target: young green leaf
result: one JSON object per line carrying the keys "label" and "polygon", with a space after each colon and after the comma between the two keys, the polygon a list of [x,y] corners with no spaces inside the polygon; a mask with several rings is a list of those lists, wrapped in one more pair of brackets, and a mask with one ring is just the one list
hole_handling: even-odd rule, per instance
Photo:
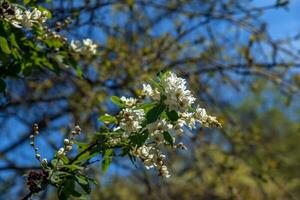
{"label": "young green leaf", "polygon": [[166,132],[163,132],[164,139],[171,145],[173,146],[173,139],[169,132],[165,131]]}
{"label": "young green leaf", "polygon": [[76,175],[75,178],[76,178],[76,182],[78,183],[85,192],[89,194],[91,191],[90,185],[87,177],[86,177],[82,175]]}
{"label": "young green leaf", "polygon": [[178,120],[179,117],[177,112],[173,110],[171,111],[166,111],[166,113],[169,119],[174,122]]}
{"label": "young green leaf", "polygon": [[58,189],[58,196],[59,200],[65,200],[69,199],[70,196],[79,197],[81,196],[81,194],[75,190],[75,183],[73,178],[69,178],[71,179],[67,179],[65,183],[60,187]]}
{"label": "young green leaf", "polygon": [[105,151],[104,154],[102,162],[102,171],[103,173],[107,172],[107,171],[112,160],[112,157],[114,153],[114,150],[113,149],[109,149]]}
{"label": "young green leaf", "polygon": [[9,54],[11,53],[11,50],[10,49],[7,41],[4,37],[0,36],[0,47],[4,53]]}
{"label": "young green leaf", "polygon": [[129,137],[130,140],[134,145],[141,146],[144,144],[147,139],[149,135],[149,132],[148,131],[144,131],[143,133],[132,135]]}
{"label": "young green leaf", "polygon": [[122,108],[125,108],[126,106],[119,97],[115,96],[112,96],[111,99],[112,102],[118,106]]}
{"label": "young green leaf", "polygon": [[151,109],[146,115],[147,123],[152,123],[156,121],[159,117],[161,113],[165,110],[165,105],[162,103],[160,103],[160,104]]}
{"label": "young green leaf", "polygon": [[98,120],[103,122],[106,123],[117,123],[117,121],[116,117],[106,114],[98,118]]}

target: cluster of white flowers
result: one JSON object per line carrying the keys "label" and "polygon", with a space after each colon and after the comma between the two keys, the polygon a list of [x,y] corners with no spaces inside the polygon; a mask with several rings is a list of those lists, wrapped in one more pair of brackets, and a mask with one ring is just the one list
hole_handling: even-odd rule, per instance
{"label": "cluster of white flowers", "polygon": [[120,123],[120,128],[121,128],[127,132],[125,133],[129,133],[138,132],[142,127],[142,123],[145,119],[145,114],[143,109],[134,109],[124,108],[120,113],[121,118]]}
{"label": "cluster of white flowers", "polygon": [[25,28],[30,28],[35,24],[41,24],[47,21],[48,12],[46,11],[41,11],[36,8],[32,10],[24,10],[18,7],[10,5],[7,3],[3,3],[2,6],[2,10],[3,14],[2,15],[5,20],[9,22],[14,26],[18,28],[27,27]]}
{"label": "cluster of white flowers", "polygon": [[130,97],[131,98],[127,98],[123,96],[120,98],[123,103],[127,106],[129,107],[133,107],[136,106],[136,105],[138,101],[138,99]]}
{"label": "cluster of white flowers", "polygon": [[195,101],[196,100],[191,93],[191,91],[187,90],[186,85],[186,80],[181,78],[178,78],[175,73],[170,72],[167,76],[162,78],[161,83],[164,90],[162,94],[166,97],[165,104],[168,105],[170,110],[181,111],[186,111]]}
{"label": "cluster of white flowers", "polygon": [[[197,124],[201,124],[202,127],[208,127],[212,125],[222,126],[215,117],[208,115],[207,114],[205,109],[198,106],[193,109],[193,105],[196,100],[186,86],[186,80],[179,78],[172,72],[167,72],[160,77],[159,81],[155,83],[153,81],[153,86],[146,84],[143,85],[141,99],[121,97],[120,102],[127,107],[122,109],[117,117],[119,123],[118,126],[113,129],[113,131],[124,131],[123,137],[109,141],[112,144],[116,144],[122,140],[120,139],[125,139],[132,135],[137,136],[147,133],[147,138],[142,146],[134,146],[131,150],[131,154],[141,160],[147,169],[154,168],[158,170],[160,176],[170,177],[168,169],[164,162],[165,156],[162,152],[163,146],[169,145],[174,149],[187,149],[185,145],[182,142],[176,143],[176,136],[183,134],[186,128],[193,129],[197,128]],[[143,104],[143,98],[147,98],[148,96],[153,102]],[[148,117],[154,113],[158,113],[155,121]],[[153,109],[154,112],[149,114],[150,110],[148,109]],[[145,104],[147,108],[141,109]],[[164,111],[158,111],[161,107]],[[145,111],[147,115],[145,118]]]}
{"label": "cluster of white flowers", "polygon": [[195,112],[189,110],[194,102],[195,102],[195,98],[192,94],[190,90],[188,90],[186,84],[186,80],[178,77],[173,72],[168,72],[162,77],[160,82],[162,88],[160,92],[157,88],[153,89],[150,84],[144,84],[143,87],[142,94],[151,98],[154,100],[159,100],[162,95],[165,99],[164,102],[168,107],[171,112],[172,110],[177,112],[179,116],[177,123],[173,126],[178,134],[182,134],[184,132],[183,128],[186,127],[192,128],[192,129],[196,127],[196,122],[199,122],[202,126],[207,127],[211,125],[215,125],[220,126],[220,124],[215,117],[208,115],[207,114],[205,109],[198,106]]}
{"label": "cluster of white flowers", "polygon": [[136,148],[133,149],[132,152],[133,155],[141,159],[146,169],[154,168],[154,167],[158,169],[159,173],[159,176],[162,176],[168,178],[170,177],[170,174],[167,167],[164,163],[164,160],[166,156],[163,154],[156,148],[149,146],[143,145],[143,146]]}
{"label": "cluster of white flowers", "polygon": [[155,100],[160,100],[160,93],[157,88],[153,89],[152,88],[150,84],[143,84],[143,88],[142,93],[143,96],[150,97]]}
{"label": "cluster of white flowers", "polygon": [[161,119],[147,125],[146,128],[150,134],[150,136],[157,138],[157,142],[161,141],[162,140],[158,140],[160,139],[156,137],[160,136],[163,132],[167,131],[168,132],[172,130],[173,129],[173,125],[166,120],[165,119]]}
{"label": "cluster of white flowers", "polygon": [[93,42],[91,39],[87,38],[88,39],[84,39],[82,42],[78,40],[72,40],[70,44],[70,48],[73,52],[78,53],[80,54],[89,56],[90,55],[95,55],[97,50],[97,47],[98,45],[94,43]]}
{"label": "cluster of white flowers", "polygon": [[72,150],[72,147],[74,143],[73,141],[75,136],[80,134],[81,132],[81,128],[77,125],[71,133],[71,138],[69,139],[64,139],[64,147],[60,148],[57,152],[56,154],[58,158],[60,158],[66,154],[68,152]]}

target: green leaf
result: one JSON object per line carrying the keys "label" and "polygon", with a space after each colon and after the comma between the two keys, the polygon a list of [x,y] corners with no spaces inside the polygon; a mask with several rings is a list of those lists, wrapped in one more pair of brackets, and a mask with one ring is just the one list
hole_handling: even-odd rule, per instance
{"label": "green leaf", "polygon": [[156,121],[160,116],[161,114],[165,109],[165,105],[162,103],[160,103],[160,104],[151,109],[146,115],[147,123],[152,123]]}
{"label": "green leaf", "polygon": [[141,146],[144,144],[147,139],[149,135],[149,133],[147,130],[142,133],[137,134],[133,135],[132,134],[129,138],[130,140],[134,145]]}
{"label": "green leaf", "polygon": [[81,196],[81,194],[75,190],[75,182],[73,178],[69,178],[71,179],[67,179],[65,183],[60,187],[59,186],[58,193],[59,200],[67,200],[70,196],[79,197]]}
{"label": "green leaf", "polygon": [[76,69],[76,74],[81,80],[83,78],[83,74],[82,70],[78,67]]}
{"label": "green leaf", "polygon": [[29,3],[30,3],[31,0],[23,0],[23,1],[25,5]]}
{"label": "green leaf", "polygon": [[6,84],[4,80],[0,79],[0,93],[5,91],[6,88]]}
{"label": "green leaf", "polygon": [[7,41],[4,37],[0,36],[0,46],[3,52],[7,54],[10,54],[11,52]]}
{"label": "green leaf", "polygon": [[87,151],[87,152],[81,155],[76,161],[76,162],[73,163],[78,163],[85,162],[94,157],[98,154],[100,153],[96,151],[92,152]]}
{"label": "green leaf", "polygon": [[83,151],[87,148],[88,148],[90,144],[89,143],[77,142],[76,140],[75,144],[79,147],[78,148],[79,153]]}
{"label": "green leaf", "polygon": [[53,159],[52,158],[51,163],[53,167],[63,165],[63,161],[60,159]]}
{"label": "green leaf", "polygon": [[111,99],[112,102],[122,108],[125,108],[126,106],[119,97],[115,96],[112,96]]}
{"label": "green leaf", "polygon": [[76,175],[75,178],[76,178],[76,182],[78,183],[85,192],[89,194],[91,191],[90,185],[87,177],[86,177],[82,175]]}
{"label": "green leaf", "polygon": [[167,131],[163,132],[164,139],[171,145],[173,146],[173,139],[169,132],[165,132]]}
{"label": "green leaf", "polygon": [[109,168],[110,163],[111,163],[114,152],[114,150],[112,149],[107,149],[109,150],[105,150],[102,162],[102,172],[105,173],[106,173]]}
{"label": "green leaf", "polygon": [[16,40],[15,34],[13,33],[11,33],[9,37],[10,39],[10,43],[11,41],[12,46],[16,47],[17,49],[21,49],[20,48]]}
{"label": "green leaf", "polygon": [[149,79],[148,77],[147,82],[149,82],[149,84],[155,88],[159,88],[160,90],[161,86],[158,84],[160,83],[158,83],[152,79],[150,77]]}
{"label": "green leaf", "polygon": [[145,113],[149,111],[151,109],[158,103],[154,101],[155,102],[146,103],[142,104],[139,106],[138,107],[139,109],[143,109]]}
{"label": "green leaf", "polygon": [[166,113],[169,119],[174,122],[178,120],[179,117],[177,112],[173,110],[171,111],[166,111]]}
{"label": "green leaf", "polygon": [[172,72],[168,70],[161,70],[161,71],[157,73],[157,77],[161,80],[161,79],[165,79],[168,75],[169,77],[169,74]]}
{"label": "green leaf", "polygon": [[113,116],[106,114],[98,118],[98,120],[103,122],[106,123],[117,123],[117,119]]}
{"label": "green leaf", "polygon": [[84,168],[80,166],[76,165],[64,165],[64,167],[70,169],[74,171],[75,170],[83,170]]}

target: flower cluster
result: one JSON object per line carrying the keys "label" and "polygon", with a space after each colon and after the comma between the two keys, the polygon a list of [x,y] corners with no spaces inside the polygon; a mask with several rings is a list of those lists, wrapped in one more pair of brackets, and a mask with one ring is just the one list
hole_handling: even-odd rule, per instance
{"label": "flower cluster", "polygon": [[70,44],[70,48],[73,52],[88,56],[91,55],[95,55],[96,53],[97,48],[97,44],[93,43],[93,41],[91,39],[87,38],[88,39],[84,39],[82,42],[78,40],[72,40]]}
{"label": "flower cluster", "polygon": [[120,123],[120,128],[124,130],[126,131],[124,132],[131,134],[129,133],[138,132],[142,127],[142,122],[143,122],[145,118],[145,114],[143,109],[136,109],[124,108],[120,113],[121,118]]}
{"label": "flower cluster", "polygon": [[36,8],[35,8],[31,10],[24,10],[18,7],[11,5],[6,2],[3,2],[0,6],[0,13],[3,18],[14,26],[18,28],[27,27],[25,28],[30,28],[35,24],[41,24],[47,21],[48,12],[46,11],[41,11]]}
{"label": "flower cluster", "polygon": [[166,76],[162,77],[161,82],[161,84],[163,88],[163,95],[166,97],[165,104],[168,105],[170,110],[181,111],[186,111],[195,101],[196,100],[191,93],[191,91],[187,90],[186,85],[186,81],[185,79],[179,78],[175,74],[170,72]]}
{"label": "flower cluster", "polygon": [[123,103],[127,106],[129,107],[133,107],[136,106],[136,105],[138,101],[138,99],[130,97],[131,98],[127,98],[123,96],[120,98]]}
{"label": "flower cluster", "polygon": [[[146,169],[150,169],[154,168],[158,171],[158,175],[168,178],[170,175],[166,162],[165,147],[169,147],[173,150],[179,149],[183,150],[187,149],[177,136],[182,134],[188,129],[195,129],[199,125],[203,127],[215,126],[222,126],[215,117],[208,115],[205,109],[195,105],[195,99],[189,90],[187,89],[185,80],[177,77],[173,72],[167,72],[158,77],[157,81],[152,81],[151,85],[144,85],[142,94],[140,98],[112,97],[112,101],[121,108],[120,112],[115,116],[111,116],[106,114],[98,119],[104,122],[103,132],[97,133],[96,140],[92,142],[89,147],[82,151],[74,158],[79,158],[81,153],[88,153],[94,154],[94,149],[104,149],[98,153],[103,153],[104,163],[109,162],[114,154],[106,149],[112,150],[115,148],[121,148],[124,155],[134,156],[140,160],[144,165]],[[67,152],[71,151],[74,139],[76,135],[80,134],[81,130],[79,126],[75,126],[70,138],[64,139],[64,146],[56,152],[56,162],[66,160],[63,158]],[[33,129],[34,131],[30,138],[36,154],[36,158],[41,162],[43,169],[47,169],[47,160],[42,159],[35,146],[34,139],[38,132],[38,126],[34,125]],[[54,171],[64,169],[57,165],[53,169]]]}
{"label": "flower cluster", "polygon": [[153,89],[152,88],[150,84],[143,84],[143,90],[142,95],[146,97],[150,97],[155,100],[160,100],[160,93],[157,88]]}
{"label": "flower cluster", "polygon": [[[197,123],[203,127],[216,126],[221,126],[221,125],[216,118],[207,114],[205,109],[198,106],[193,108],[196,99],[187,88],[185,80],[177,77],[173,72],[166,72],[159,77],[157,81],[152,81],[152,85],[146,84],[143,85],[142,95],[140,99],[121,97],[116,103],[123,108],[117,116],[118,126],[114,128],[114,131],[123,131],[123,139],[129,138],[133,138],[133,147],[131,150],[131,154],[141,160],[147,169],[156,168],[161,176],[168,177],[170,176],[167,166],[165,164],[165,156],[163,153],[163,147],[167,145],[171,146],[174,149],[187,149],[185,145],[182,142],[176,143],[176,135],[182,135],[186,129],[193,129],[197,128]],[[116,140],[111,140],[112,144],[116,144],[120,139]],[[144,101],[144,98],[150,98],[151,101]],[[137,141],[143,141],[143,144],[135,143]]]}
{"label": "flower cluster", "polygon": [[167,167],[164,163],[164,160],[166,156],[163,154],[156,148],[149,146],[143,145],[143,146],[135,148],[132,150],[132,154],[138,158],[140,158],[147,170],[148,169],[156,167],[157,168],[159,172],[159,176],[162,176],[168,178],[170,177],[170,174]]}

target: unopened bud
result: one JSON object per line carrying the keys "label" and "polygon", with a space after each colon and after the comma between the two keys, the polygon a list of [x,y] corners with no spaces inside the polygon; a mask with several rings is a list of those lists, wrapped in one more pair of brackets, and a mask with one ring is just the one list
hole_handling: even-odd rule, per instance
{"label": "unopened bud", "polygon": [[72,146],[70,145],[69,145],[65,147],[65,150],[68,151],[72,150]]}
{"label": "unopened bud", "polygon": [[79,134],[81,132],[81,128],[77,125],[76,127],[75,125],[75,131]]}
{"label": "unopened bud", "polygon": [[36,159],[38,159],[38,161],[41,157],[41,155],[40,154],[36,154]]}
{"label": "unopened bud", "polygon": [[33,130],[36,131],[40,130],[39,129],[38,124],[34,124],[33,126]]}
{"label": "unopened bud", "polygon": [[43,159],[42,159],[41,163],[43,166],[47,166],[48,162],[46,158],[45,158]]}
{"label": "unopened bud", "polygon": [[67,139],[64,139],[64,143],[65,145],[69,145],[70,143],[71,142]]}
{"label": "unopened bud", "polygon": [[72,135],[76,135],[77,134],[76,131],[72,131],[71,133]]}
{"label": "unopened bud", "polygon": [[64,148],[60,148],[57,152],[57,157],[59,158],[63,156],[65,152],[65,149]]}

